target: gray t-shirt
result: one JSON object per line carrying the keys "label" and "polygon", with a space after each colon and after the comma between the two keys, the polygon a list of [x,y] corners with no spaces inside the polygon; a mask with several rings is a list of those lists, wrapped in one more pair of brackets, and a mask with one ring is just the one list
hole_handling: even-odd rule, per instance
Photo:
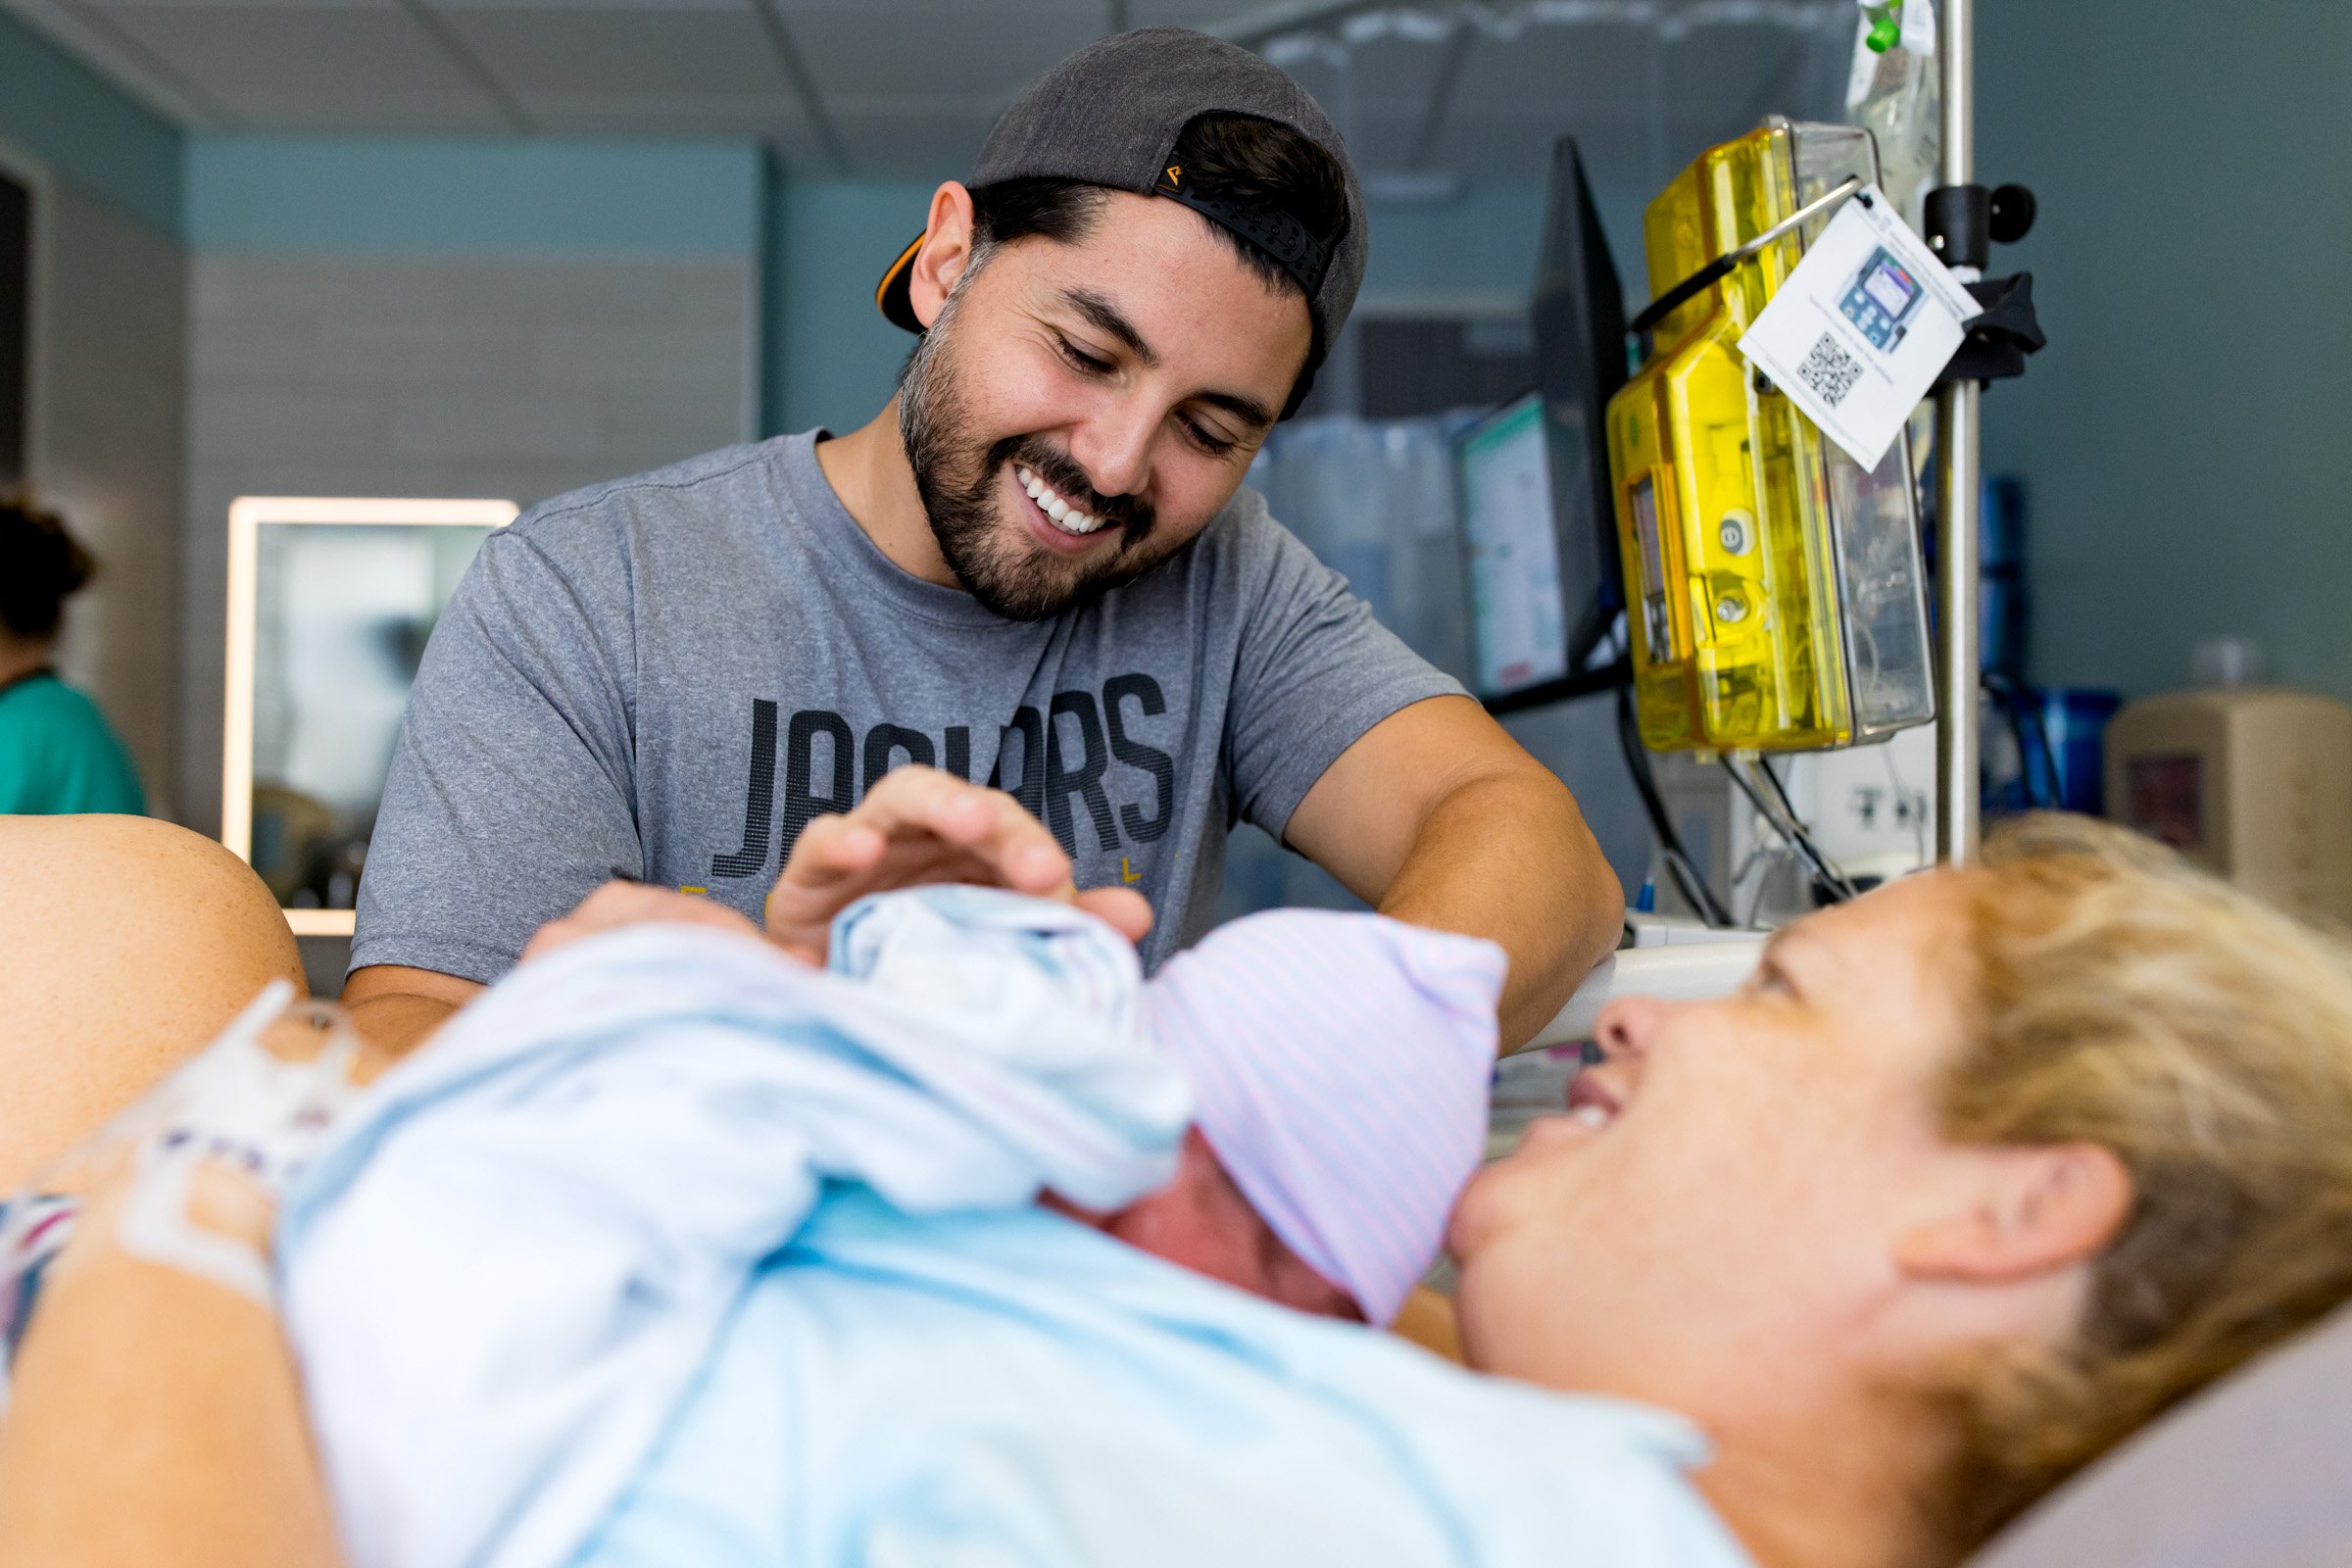
{"label": "gray t-shirt", "polygon": [[814,458],[815,433],[735,448],[547,502],[488,540],[434,629],[412,694],[360,891],[352,966],[400,963],[485,982],[508,970],[532,933],[614,875],[706,894],[757,919],[789,847],[811,817],[850,808],[887,768],[916,760],[1010,791],[1073,855],[1079,886],[1133,885],[1157,915],[1143,956],[1152,966],[1206,929],[1217,899],[1226,832],[1240,818],[1278,834],[1323,770],[1369,728],[1407,704],[1462,688],[1413,655],[1244,488],[1195,543],[1149,576],[1051,621],[1008,622],[956,589],[921,580],[889,562],[843,508]]}

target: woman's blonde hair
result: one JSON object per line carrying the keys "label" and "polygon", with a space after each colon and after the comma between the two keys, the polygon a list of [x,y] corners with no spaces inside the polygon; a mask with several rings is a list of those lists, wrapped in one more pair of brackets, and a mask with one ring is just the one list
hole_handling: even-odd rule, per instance
{"label": "woman's blonde hair", "polygon": [[1968,881],[1975,1007],[1971,1044],[1941,1086],[1944,1128],[1959,1143],[2018,1145],[2100,1144],[2119,1157],[2132,1178],[2133,1205],[2094,1271],[2082,1323],[2064,1345],[1975,1372],[1955,1400],[1962,1442],[1947,1509],[1959,1544],[1975,1544],[2053,1486],[2173,1404],[2352,1298],[2352,948],[2198,870],[2150,841],[2084,818],[2036,815],[1996,834]]}

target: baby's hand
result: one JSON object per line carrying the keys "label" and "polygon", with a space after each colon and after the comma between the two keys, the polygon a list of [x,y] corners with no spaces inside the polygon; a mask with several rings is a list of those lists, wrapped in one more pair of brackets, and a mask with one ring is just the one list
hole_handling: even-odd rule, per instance
{"label": "baby's hand", "polygon": [[757,937],[762,934],[749,918],[709,899],[631,882],[612,881],[595,891],[569,914],[541,927],[522,951],[522,962],[530,961],[587,937],[636,924],[663,922],[700,925]]}

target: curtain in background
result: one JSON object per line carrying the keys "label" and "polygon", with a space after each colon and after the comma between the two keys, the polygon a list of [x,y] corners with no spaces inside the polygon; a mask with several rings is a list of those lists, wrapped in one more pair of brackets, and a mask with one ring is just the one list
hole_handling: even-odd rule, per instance
{"label": "curtain in background", "polygon": [[[1458,533],[1452,439],[1478,416],[1475,412],[1375,421],[1348,415],[1322,416],[1279,426],[1251,467],[1248,482],[1266,496],[1273,514],[1349,584],[1380,620],[1429,662],[1467,683],[1469,672],[1467,598]],[[1253,828],[1242,826],[1229,841],[1219,920],[1274,906],[1361,907],[1360,904],[1325,872]]]}

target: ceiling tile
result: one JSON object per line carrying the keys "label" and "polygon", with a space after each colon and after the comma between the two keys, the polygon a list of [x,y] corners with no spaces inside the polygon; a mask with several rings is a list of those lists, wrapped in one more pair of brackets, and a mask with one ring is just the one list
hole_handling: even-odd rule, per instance
{"label": "ceiling tile", "polygon": [[491,11],[588,13],[639,13],[663,15],[681,12],[725,13],[748,16],[754,10],[754,0],[427,0],[437,12]]}
{"label": "ceiling tile", "polygon": [[12,13],[137,99],[177,123],[216,128],[226,125],[227,114],[140,45],[83,7],[66,5],[57,0],[0,0],[0,11]]}
{"label": "ceiling tile", "polygon": [[[1265,10],[1260,0],[428,0],[449,33],[495,80],[487,91],[408,9],[416,0],[0,0],[91,64],[184,124],[261,129],[412,132],[513,129],[495,100],[501,89],[520,105],[532,128],[552,133],[760,138],[796,168],[828,176],[835,170],[756,12],[769,5],[808,64],[856,172],[880,177],[951,177],[964,172],[990,123],[1023,84],[1122,19],[1136,25],[1175,23],[1214,27]],[[1645,187],[1662,180],[1706,142],[1740,132],[1767,111],[1836,115],[1850,31],[1798,32],[1766,24],[1710,24],[1668,42],[1645,24],[1529,24],[1512,40],[1481,35],[1466,57],[1434,140],[1422,148],[1422,129],[1446,45],[1387,37],[1354,48],[1343,69],[1324,56],[1301,60],[1294,72],[1341,124],[1364,170],[1390,172],[1413,166],[1482,179],[1541,177],[1556,134],[1578,134],[1597,179]]]}
{"label": "ceiling tile", "polygon": [[1014,24],[1023,19],[1046,16],[1091,23],[1098,34],[1106,27],[1109,15],[1107,0],[769,0],[777,12],[789,18],[831,15],[850,18],[883,15],[937,17],[942,23],[972,22],[983,25]]}
{"label": "ceiling tile", "polygon": [[1263,7],[1245,0],[1128,0],[1127,11],[1132,26],[1144,26],[1167,24],[1188,26],[1202,30],[1215,30],[1219,25],[1236,23]]}
{"label": "ceiling tile", "polygon": [[242,4],[151,4],[104,5],[102,14],[253,128],[381,130],[507,129],[497,106],[439,44],[405,12],[361,3],[307,7]]}
{"label": "ceiling tile", "polygon": [[522,93],[517,96],[534,126],[543,133],[706,139],[770,139],[801,136],[808,131],[808,122],[793,100],[769,95],[621,93]]}
{"label": "ceiling tile", "polygon": [[454,9],[444,13],[445,23],[509,90],[522,97],[544,93],[698,95],[790,97],[793,90],[768,34],[749,12],[670,11],[653,12]]}
{"label": "ceiling tile", "polygon": [[[275,13],[294,11],[346,10],[398,11],[402,9],[401,0],[139,0],[135,9],[193,12],[258,11]],[[105,11],[121,9],[107,0],[92,0],[87,9]]]}
{"label": "ceiling tile", "polygon": [[943,91],[961,99],[975,96],[1007,100],[1032,78],[1101,34],[1100,13],[1007,8],[979,12],[967,9],[926,17],[919,25],[879,25],[870,10],[795,12],[787,19],[791,36],[799,44],[828,102],[837,95]]}
{"label": "ceiling tile", "polygon": [[[992,121],[978,116],[865,115],[854,109],[835,110],[833,120],[850,153],[853,173],[861,177],[925,180],[960,179],[968,173]],[[830,173],[821,164],[803,165],[813,172]]]}

